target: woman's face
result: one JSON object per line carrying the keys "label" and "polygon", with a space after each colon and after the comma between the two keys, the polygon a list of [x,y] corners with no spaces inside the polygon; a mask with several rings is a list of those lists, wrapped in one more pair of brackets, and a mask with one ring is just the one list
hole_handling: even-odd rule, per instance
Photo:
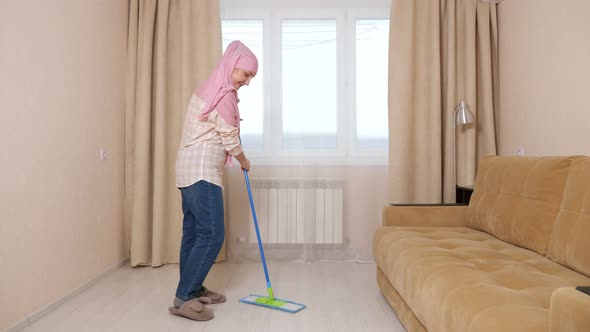
{"label": "woman's face", "polygon": [[240,87],[244,85],[249,85],[251,78],[255,77],[256,73],[255,73],[251,71],[239,68],[235,68],[232,73],[232,79],[236,90],[239,90]]}

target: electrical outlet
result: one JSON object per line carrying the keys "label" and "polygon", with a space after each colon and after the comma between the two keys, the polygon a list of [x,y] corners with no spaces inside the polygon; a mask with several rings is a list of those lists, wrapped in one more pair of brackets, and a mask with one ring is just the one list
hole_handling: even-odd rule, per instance
{"label": "electrical outlet", "polygon": [[519,156],[525,156],[525,151],[524,147],[519,147],[516,152],[516,155]]}
{"label": "electrical outlet", "polygon": [[99,159],[103,161],[106,160],[107,160],[108,155],[107,154],[106,150],[104,148],[100,148],[99,155]]}

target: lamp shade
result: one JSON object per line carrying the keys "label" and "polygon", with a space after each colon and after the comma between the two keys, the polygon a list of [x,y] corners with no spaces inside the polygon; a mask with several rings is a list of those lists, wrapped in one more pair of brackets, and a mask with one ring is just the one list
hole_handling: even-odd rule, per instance
{"label": "lamp shade", "polygon": [[469,124],[474,122],[474,118],[473,114],[464,100],[461,100],[461,101],[456,110],[456,118],[455,120],[457,125],[462,125]]}

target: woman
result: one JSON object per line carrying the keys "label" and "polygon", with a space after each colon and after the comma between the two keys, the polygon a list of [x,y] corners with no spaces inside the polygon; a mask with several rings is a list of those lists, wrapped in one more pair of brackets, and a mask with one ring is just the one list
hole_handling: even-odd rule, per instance
{"label": "woman", "polygon": [[168,308],[171,313],[195,320],[210,320],[215,316],[204,304],[226,302],[225,296],[204,287],[203,283],[221,248],[224,240],[224,215],[222,191],[222,176],[224,164],[232,165],[232,155],[240,162],[242,169],[249,171],[251,165],[243,152],[239,137],[240,120],[238,106],[237,92],[243,85],[247,85],[256,74],[258,69],[258,62],[255,55],[240,41],[235,41],[229,44],[220,62],[211,75],[193,94],[186,115],[176,165],[177,186],[181,189],[183,215],[183,231],[180,254],[180,278],[173,307]]}

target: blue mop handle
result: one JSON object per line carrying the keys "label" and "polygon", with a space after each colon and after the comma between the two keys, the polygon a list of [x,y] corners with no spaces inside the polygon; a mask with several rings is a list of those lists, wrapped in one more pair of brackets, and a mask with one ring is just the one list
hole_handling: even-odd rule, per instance
{"label": "blue mop handle", "polygon": [[265,275],[267,286],[268,293],[271,300],[274,300],[273,292],[270,280],[266,263],[266,260],[263,247],[261,238],[256,214],[251,190],[250,183],[247,170],[243,170],[249,198],[250,205],[255,227],[257,238]]}

